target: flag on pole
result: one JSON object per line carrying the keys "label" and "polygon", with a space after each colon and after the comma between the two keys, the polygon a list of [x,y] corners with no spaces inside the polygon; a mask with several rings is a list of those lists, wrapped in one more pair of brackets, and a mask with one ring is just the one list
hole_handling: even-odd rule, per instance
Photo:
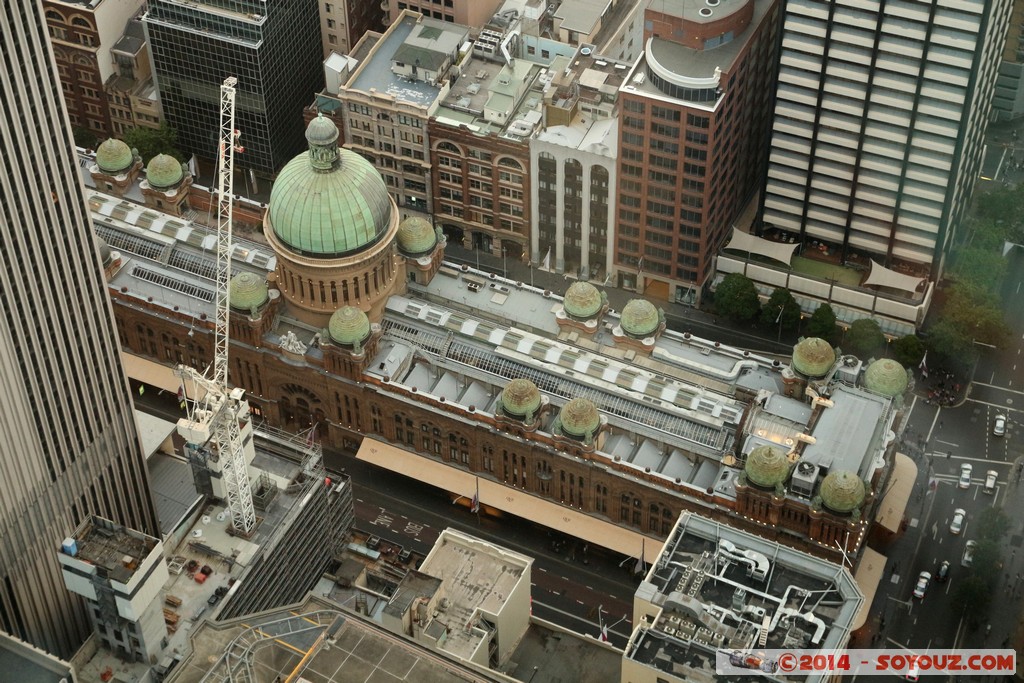
{"label": "flag on pole", "polygon": [[634,568],[634,574],[641,574],[645,572],[644,554],[645,550],[644,545],[645,539],[642,538],[642,547],[641,552],[637,560],[636,564]]}
{"label": "flag on pole", "polygon": [[139,387],[138,392],[140,396],[144,394],[145,390],[145,389],[144,385],[140,384]]}
{"label": "flag on pole", "polygon": [[928,378],[928,370],[926,362],[927,353],[926,351],[919,365],[919,369],[922,377],[924,378]]}
{"label": "flag on pole", "polygon": [[938,479],[934,477],[930,477],[928,487],[930,492],[936,491],[939,483]]}
{"label": "flag on pole", "polygon": [[603,625],[601,631],[600,641],[604,642],[608,642],[609,641],[607,625]]}
{"label": "flag on pole", "polygon": [[315,440],[315,431],[318,424],[314,424],[309,431],[307,435],[306,446],[311,447]]}
{"label": "flag on pole", "polygon": [[471,503],[471,512],[476,513],[479,511],[479,494],[478,492],[474,494]]}
{"label": "flag on pole", "polygon": [[549,247],[543,260],[540,267],[543,270],[550,272],[550,261],[551,251],[550,247]]}

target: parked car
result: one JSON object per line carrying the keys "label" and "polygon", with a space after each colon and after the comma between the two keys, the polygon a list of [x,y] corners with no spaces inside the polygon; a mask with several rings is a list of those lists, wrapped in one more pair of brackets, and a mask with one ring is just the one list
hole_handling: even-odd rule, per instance
{"label": "parked car", "polygon": [[998,475],[996,470],[987,470],[983,491],[988,494],[994,494]]}
{"label": "parked car", "polygon": [[937,582],[944,583],[948,578],[949,573],[950,569],[950,565],[949,561],[943,561],[939,566],[936,572],[935,579]]}
{"label": "parked car", "polygon": [[960,476],[958,483],[958,487],[961,489],[966,489],[970,488],[971,483],[972,465],[965,463],[961,465]]}
{"label": "parked car", "polygon": [[992,432],[994,436],[1004,436],[1006,431],[1006,423],[1007,419],[1005,415],[995,415],[993,426],[993,430]]}
{"label": "parked car", "polygon": [[977,543],[972,540],[968,540],[965,549],[961,563],[962,567],[971,567],[973,563],[973,556]]}
{"label": "parked car", "polygon": [[959,535],[961,532],[965,523],[966,515],[966,511],[961,508],[957,508],[954,512],[952,520],[949,529],[952,534]]}
{"label": "parked car", "polygon": [[913,596],[916,598],[923,599],[930,584],[932,576],[930,572],[922,571],[919,576],[918,580],[913,592]]}

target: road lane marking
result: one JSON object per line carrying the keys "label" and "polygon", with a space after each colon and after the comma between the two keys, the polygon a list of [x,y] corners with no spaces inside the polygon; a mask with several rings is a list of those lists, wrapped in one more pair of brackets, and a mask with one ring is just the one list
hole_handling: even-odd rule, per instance
{"label": "road lane marking", "polygon": [[936,439],[936,442],[959,448],[959,444],[941,440]]}

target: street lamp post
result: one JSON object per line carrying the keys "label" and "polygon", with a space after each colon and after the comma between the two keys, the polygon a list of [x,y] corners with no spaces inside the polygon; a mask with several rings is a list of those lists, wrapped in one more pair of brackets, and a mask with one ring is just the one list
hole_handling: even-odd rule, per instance
{"label": "street lamp post", "polygon": [[779,313],[777,317],[776,322],[778,324],[778,328],[777,343],[781,343],[782,316],[784,311],[785,305],[779,305]]}

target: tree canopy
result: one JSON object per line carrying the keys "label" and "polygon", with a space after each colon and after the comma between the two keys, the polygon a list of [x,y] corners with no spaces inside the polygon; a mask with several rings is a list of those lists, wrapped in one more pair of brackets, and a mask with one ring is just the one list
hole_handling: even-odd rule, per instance
{"label": "tree canopy", "polygon": [[730,273],[725,276],[716,289],[714,298],[716,310],[721,314],[730,319],[739,322],[747,322],[753,320],[758,314],[761,308],[757,292],[752,280],[739,273]]}
{"label": "tree canopy", "polygon": [[793,330],[797,328],[801,317],[801,311],[800,307],[789,290],[785,288],[776,288],[761,309],[761,322],[767,326],[781,325],[782,329]]}
{"label": "tree canopy", "polygon": [[805,329],[807,336],[821,338],[833,344],[837,336],[836,317],[832,308],[828,303],[822,303],[814,312],[811,316]]}
{"label": "tree canopy", "polygon": [[187,160],[185,156],[177,147],[177,132],[164,123],[157,129],[138,127],[126,131],[123,137],[124,142],[131,148],[136,149],[142,158],[143,163],[147,164],[155,156],[162,153],[172,156],[182,162]]}
{"label": "tree canopy", "polygon": [[878,356],[884,349],[886,342],[885,338],[878,323],[871,319],[863,318],[853,322],[845,335],[845,346],[849,346],[852,353],[860,358],[865,360],[869,358]]}
{"label": "tree canopy", "polygon": [[925,350],[925,344],[915,335],[908,335],[898,338],[891,343],[890,350],[895,360],[905,367],[917,367],[924,356]]}

